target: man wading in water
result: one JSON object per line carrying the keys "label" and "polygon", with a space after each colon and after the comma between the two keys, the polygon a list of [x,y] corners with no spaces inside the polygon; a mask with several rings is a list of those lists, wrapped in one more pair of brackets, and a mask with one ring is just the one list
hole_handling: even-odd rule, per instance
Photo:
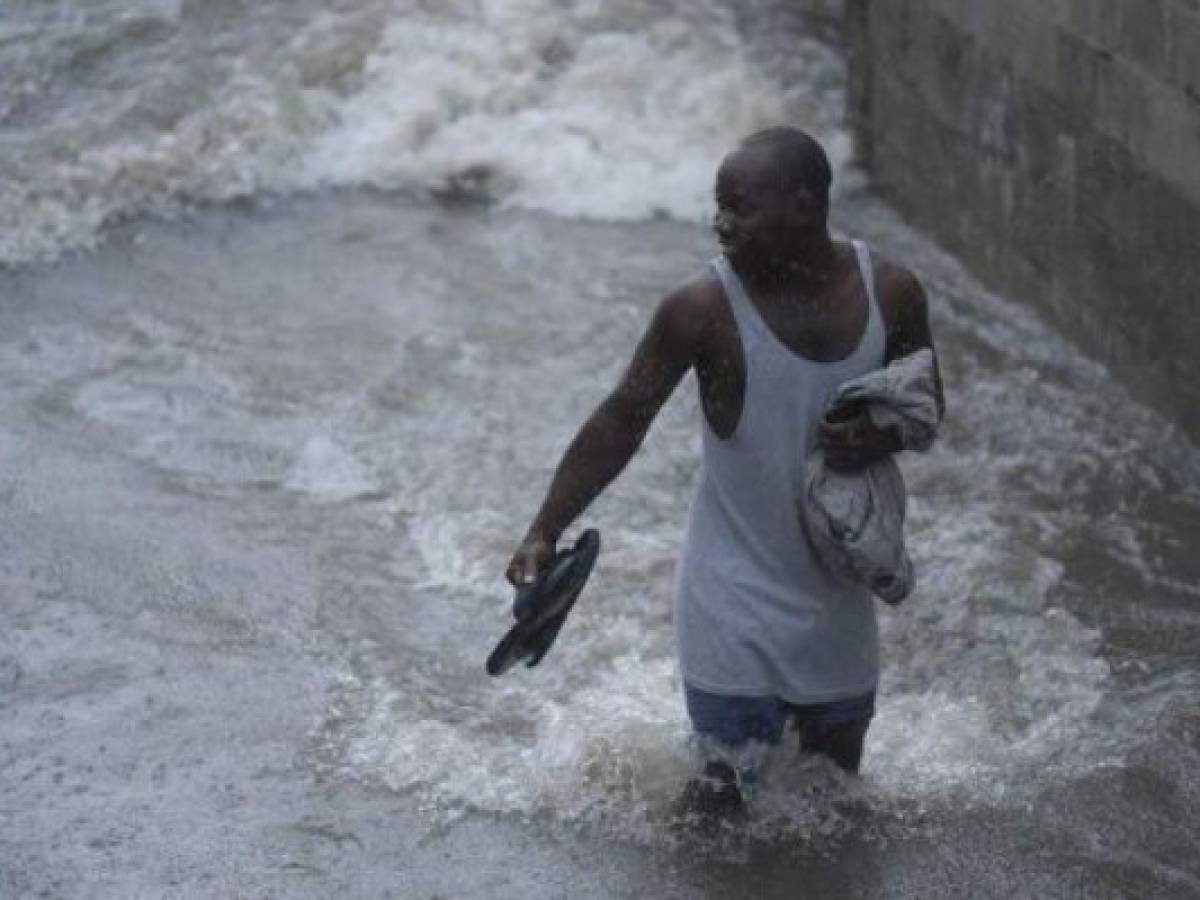
{"label": "man wading in water", "polygon": [[802,131],[781,126],[750,135],[722,163],[717,174],[715,231],[723,252],[702,275],[662,299],[619,384],[583,425],[560,462],[544,502],[505,573],[514,587],[533,579],[552,558],[558,537],[631,460],[657,413],[689,368],[695,367],[703,414],[703,469],[678,567],[675,618],[687,710],[706,756],[705,777],[690,783],[684,797],[702,812],[734,812],[743,804],[740,789],[768,745],[779,743],[787,720],[796,721],[803,751],[826,755],[847,771],[857,772],[874,703],[878,672],[878,640],[872,595],[861,585],[836,578],[819,564],[801,529],[796,507],[808,453],[819,444],[829,465],[842,470],[865,466],[901,449],[896,431],[877,429],[865,415],[835,424],[821,421],[828,398],[838,385],[932,344],[923,289],[909,270],[870,255],[865,246],[832,241],[827,225],[831,168],[821,145]]}

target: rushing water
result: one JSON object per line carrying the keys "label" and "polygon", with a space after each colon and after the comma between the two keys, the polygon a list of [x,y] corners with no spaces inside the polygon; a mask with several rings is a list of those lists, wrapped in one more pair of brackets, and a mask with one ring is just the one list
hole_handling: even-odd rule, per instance
{"label": "rushing water", "polygon": [[341,185],[418,186],[453,195],[494,197],[507,206],[611,220],[657,216],[702,217],[707,207],[711,169],[733,140],[758,124],[801,113],[826,138],[835,157],[845,156],[848,141],[835,125],[836,72],[830,51],[812,42],[794,43],[787,57],[765,68],[739,40],[735,15],[721,2],[653,4],[642,0],[484,0],[237,3],[233,0],[113,0],[84,3],[14,0],[11,16],[0,18],[0,118],[5,164],[0,196],[0,260],[23,261],[52,255],[64,246],[88,246],[102,223],[133,212],[170,210],[181,200],[225,200],[259,193]]}
{"label": "rushing water", "polygon": [[[807,883],[844,895],[1200,896],[1196,864],[1200,687],[1200,455],[1018,302],[992,295],[876,199],[845,166],[840,63],[831,50],[802,37],[784,4],[577,2],[555,0],[77,3],[24,0],[0,17],[0,256],[13,270],[3,280],[0,447],[20,461],[1,490],[8,530],[2,574],[18,624],[36,622],[32,571],[54,571],[54,597],[85,597],[89,614],[140,637],[129,659],[160,643],[281,661],[306,674],[306,736],[290,749],[303,776],[401,798],[436,827],[566,831],[612,852],[660,854],[684,871],[654,890],[716,896],[785,895]],[[673,565],[698,466],[700,415],[691,376],[667,405],[635,461],[578,524],[599,526],[606,542],[593,579],[552,653],[539,668],[488,681],[481,660],[506,625],[508,591],[500,575],[573,431],[618,377],[658,295],[699,268],[713,248],[703,227],[714,164],[743,131],[783,118],[805,123],[827,142],[837,168],[836,226],[912,267],[928,285],[950,413],[935,451],[903,461],[912,499],[909,535],[920,582],[900,609],[881,609],[884,676],[860,782],[778,753],[747,830],[712,844],[677,827],[671,805],[693,766],[669,622]],[[0,676],[37,668],[32,643],[0,645]],[[150,869],[133,841],[119,864]],[[94,256],[47,262],[103,240]],[[271,702],[298,711],[302,703],[279,689]],[[190,211],[181,224],[144,217]]]}

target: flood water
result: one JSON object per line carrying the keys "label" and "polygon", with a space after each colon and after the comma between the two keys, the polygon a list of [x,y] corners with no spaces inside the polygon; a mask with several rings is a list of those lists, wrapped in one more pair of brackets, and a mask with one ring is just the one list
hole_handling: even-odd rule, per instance
{"label": "flood water", "polygon": [[[577,897],[1200,897],[1200,779],[1200,452],[1019,302],[992,294],[882,202],[846,163],[841,61],[805,36],[785,4],[604,2],[28,3],[0,20],[0,460],[0,895],[68,897]],[[600,528],[605,544],[588,590],[544,664],[488,680],[482,660],[507,625],[511,593],[501,575],[574,431],[618,378],[659,296],[700,269],[716,249],[704,225],[714,166],[741,133],[784,117],[808,125],[826,141],[837,168],[836,229],[913,268],[928,288],[950,410],[937,447],[904,460],[918,589],[899,609],[880,608],[884,671],[861,779],[851,782],[785,747],[774,757],[748,825],[708,835],[680,826],[672,804],[695,766],[674,654],[670,587],[699,461],[701,419],[694,378],[684,380],[628,469],[576,524]]]}

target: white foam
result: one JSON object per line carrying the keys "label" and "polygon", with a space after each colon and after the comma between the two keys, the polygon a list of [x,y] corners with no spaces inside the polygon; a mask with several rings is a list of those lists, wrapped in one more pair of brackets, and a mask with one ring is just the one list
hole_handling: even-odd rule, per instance
{"label": "white foam", "polygon": [[[733,39],[729,24],[712,9],[687,21],[641,13],[648,22],[619,28],[593,3],[574,6],[532,1],[519,4],[488,3],[477,17],[464,16],[461,3],[434,16],[413,15],[392,24],[369,61],[366,87],[338,111],[339,122],[306,159],[307,176],[312,182],[475,187],[497,195],[508,204],[566,215],[608,219],[640,219],[662,214],[697,220],[707,213],[715,164],[741,134],[785,117],[787,94],[752,65],[745,50]],[[486,183],[468,185],[473,173]]]}
{"label": "white foam", "polygon": [[[647,1],[563,4],[549,0],[460,0],[434,5],[408,0],[359,0],[313,17],[291,36],[260,38],[250,22],[223,79],[213,85],[209,55],[201,42],[179,44],[172,71],[135,70],[124,91],[78,98],[88,109],[13,129],[7,176],[0,188],[0,261],[19,262],[52,256],[65,247],[90,246],[105,221],[140,211],[168,212],[181,200],[223,200],[257,193],[359,185],[429,189],[481,196],[512,206],[592,219],[628,220],[664,216],[695,220],[708,216],[714,167],[742,134],[784,120],[799,121],[825,140],[836,167],[848,156],[849,140],[839,125],[840,105],[828,97],[830,74],[841,70],[831,51],[798,37],[793,52],[806,64],[789,86],[774,82],[740,43],[728,10],[719,3],[660,4]],[[103,41],[107,57],[136,59],[143,32],[112,11],[113,21],[56,23],[26,57],[0,58],[32,84],[67,76],[44,70],[40,57],[71,54],[58,45],[82,40]],[[159,85],[194,68],[196,90],[168,92]],[[179,27],[177,20],[154,5],[148,13],[161,28]],[[38,90],[30,85],[27,103],[36,110]]]}
{"label": "white foam", "polygon": [[524,686],[515,679],[487,684],[470,702],[470,715],[451,722],[439,715],[412,716],[407,693],[379,680],[363,685],[351,674],[342,678],[364,697],[371,714],[356,731],[347,758],[353,772],[380,777],[395,791],[416,792],[430,808],[445,811],[471,809],[510,814],[542,815],[573,822],[609,820],[636,836],[653,819],[662,819],[694,766],[672,660],[646,661],[629,655],[592,669],[587,687],[566,691],[555,675],[535,687],[527,683],[543,673],[527,673]]}
{"label": "white foam", "polygon": [[314,435],[305,443],[285,481],[285,487],[305,493],[322,502],[337,502],[364,495],[376,489],[368,471],[353,455],[327,435]]}

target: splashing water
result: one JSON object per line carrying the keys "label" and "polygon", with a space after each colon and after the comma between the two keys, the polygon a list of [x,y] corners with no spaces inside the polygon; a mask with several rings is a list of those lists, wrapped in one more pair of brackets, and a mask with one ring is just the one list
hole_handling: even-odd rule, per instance
{"label": "splashing water", "polygon": [[[696,271],[713,248],[691,221],[703,213],[716,160],[743,131],[783,115],[808,122],[844,157],[836,58],[812,42],[796,41],[799,77],[785,90],[721,4],[577,3],[361,3],[328,8],[265,3],[229,22],[206,17],[203,4],[21,6],[0,40],[0,56],[19,75],[0,87],[8,160],[0,188],[0,256],[12,264],[90,243],[104,222],[179,202],[359,185],[424,189],[455,200],[489,198],[492,206],[432,205],[423,198],[330,192],[282,200],[255,215],[211,209],[180,230],[137,223],[116,233],[114,254],[45,274],[41,297],[69,308],[0,346],[6,403],[50,432],[135,464],[186,501],[236,510],[240,540],[296,549],[315,569],[312,664],[328,682],[305,759],[321,772],[412,796],[446,822],[500,815],[604,830],[645,843],[670,841],[673,801],[695,765],[675,661],[669,602],[676,553],[699,462],[700,411],[690,377],[664,410],[633,464],[578,524],[601,528],[606,544],[591,583],[549,658],[538,668],[486,681],[481,660],[508,623],[504,566],[571,434],[619,375],[658,295]],[[881,611],[884,675],[861,782],[852,785],[785,745],[771,758],[750,833],[769,839],[953,826],[965,809],[1026,816],[1047,832],[1095,837],[1094,866],[1106,859],[1087,804],[1124,803],[1110,818],[1158,822],[1160,799],[1111,787],[1146,771],[1184,801],[1196,802],[1196,566],[1200,465],[1193,447],[1023,307],[989,293],[869,194],[850,188],[838,199],[838,226],[915,269],[926,283],[949,394],[949,420],[932,454],[904,459],[919,590],[901,609]],[[276,608],[245,614],[262,634],[284,631]],[[141,520],[117,507],[112,519],[138,535]]]}
{"label": "splashing water", "polygon": [[565,4],[549,0],[461,0],[433,5],[412,0],[360,0],[326,9],[312,4],[261,3],[247,16],[212,18],[201,4],[156,2],[99,4],[68,14],[68,6],[22,6],[0,45],[0,65],[13,74],[0,95],[6,161],[0,173],[0,262],[16,263],[53,256],[65,247],[90,246],[102,224],[139,211],[168,212],[182,201],[217,200],[338,185],[430,190],[441,195],[597,219],[632,220],[669,216],[695,220],[708,214],[711,166],[739,135],[787,116],[804,120],[826,141],[836,162],[846,157],[849,144],[822,102],[805,86],[828,80],[837,63],[830,50],[799,35],[789,71],[807,76],[790,91],[771,79],[739,40],[732,13],[721,3],[596,2]]}

